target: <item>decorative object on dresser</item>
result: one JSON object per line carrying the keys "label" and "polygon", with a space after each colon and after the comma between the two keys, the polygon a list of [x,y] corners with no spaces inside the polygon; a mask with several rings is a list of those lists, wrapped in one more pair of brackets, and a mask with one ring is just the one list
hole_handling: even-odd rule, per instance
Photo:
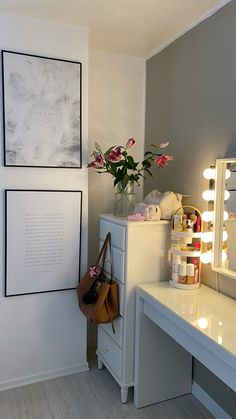
{"label": "decorative object on dresser", "polygon": [[158,168],[165,168],[169,160],[173,160],[174,156],[159,153],[158,149],[166,148],[169,144],[169,142],[162,142],[159,146],[151,145],[153,151],[147,151],[144,156],[144,159],[141,163],[135,162],[133,157],[128,154],[128,150],[133,147],[136,142],[134,138],[130,138],[126,144],[126,146],[111,146],[104,153],[99,144],[95,143],[96,150],[92,153],[93,160],[89,165],[89,167],[95,168],[99,174],[104,173],[110,173],[114,179],[114,188],[116,185],[117,189],[115,196],[115,206],[114,215],[119,216],[126,216],[132,214],[134,209],[135,203],[134,183],[139,184],[140,178],[144,178],[144,173],[147,173],[152,176],[150,169],[154,161]]}
{"label": "decorative object on dresser", "polygon": [[[111,248],[114,271],[114,279],[119,283],[119,297],[120,305],[119,316],[114,322],[116,334],[114,335],[110,324],[102,324],[98,326],[98,341],[97,345],[98,367],[100,370],[104,364],[120,386],[121,388],[121,402],[126,403],[128,395],[128,388],[134,386],[134,339],[135,317],[135,293],[136,285],[142,283],[158,281],[164,281],[168,279],[168,252],[170,240],[170,222],[166,221],[142,222],[128,221],[123,218],[115,217],[111,215],[100,215],[100,246],[102,244],[107,232],[111,232]],[[109,262],[107,268],[105,269],[109,269]]]}
{"label": "decorative object on dresser", "polygon": [[135,205],[134,214],[139,214],[144,217],[143,218],[144,221],[159,221],[161,218],[161,211],[159,205],[151,205],[143,203],[138,203]]}
{"label": "decorative object on dresser", "polygon": [[171,272],[170,285],[176,288],[185,289],[192,289],[199,288],[200,284],[201,264],[200,265],[201,247],[202,224],[200,211],[196,208],[191,206],[182,206],[175,214],[172,218],[171,243],[171,247],[170,251],[171,257]]}
{"label": "decorative object on dresser", "polygon": [[155,189],[149,193],[144,199],[144,203],[145,203],[149,205],[155,204],[153,205],[159,205],[161,214],[161,219],[171,220],[172,217],[175,213],[182,205],[182,196],[181,194],[169,191],[162,193]]}
{"label": "decorative object on dresser", "polygon": [[39,56],[10,51],[2,51],[3,87],[4,158],[4,166],[81,168],[81,84],[82,64],[78,62]]}
{"label": "decorative object on dresser", "polygon": [[115,332],[113,321],[119,314],[118,283],[114,281],[111,257],[111,251],[110,254],[110,273],[109,277],[104,275],[104,269],[106,262],[106,256],[108,248],[111,249],[111,233],[108,232],[101,249],[96,264],[90,267],[88,271],[80,281],[77,287],[78,300],[80,309],[89,320],[98,323],[111,323],[114,334]]}

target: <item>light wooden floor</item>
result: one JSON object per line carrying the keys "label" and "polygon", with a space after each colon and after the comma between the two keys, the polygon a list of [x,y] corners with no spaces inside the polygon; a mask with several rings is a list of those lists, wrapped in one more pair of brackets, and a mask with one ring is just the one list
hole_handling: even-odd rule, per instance
{"label": "light wooden floor", "polygon": [[0,393],[0,419],[124,419],[203,419],[214,418],[207,411],[193,396],[189,395],[157,404],[141,409],[136,409],[132,402],[132,393],[130,392],[128,404],[120,404],[120,390],[117,384],[106,369],[99,371],[96,366],[96,362],[93,355],[92,360],[90,364],[91,370],[88,372],[43,382],[11,390],[5,391]]}

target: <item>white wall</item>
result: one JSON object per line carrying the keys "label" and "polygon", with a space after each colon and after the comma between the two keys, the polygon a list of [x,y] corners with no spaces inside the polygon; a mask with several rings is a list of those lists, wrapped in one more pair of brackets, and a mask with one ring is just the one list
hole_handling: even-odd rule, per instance
{"label": "white wall", "polygon": [[[88,35],[86,30],[27,18],[4,14],[0,14],[0,48],[4,49],[78,61],[82,61],[83,81],[83,107],[82,111],[83,119],[83,170],[61,169],[17,168],[3,167],[3,158],[1,145],[0,190],[0,226],[1,230],[0,243],[0,263],[1,267],[0,296],[0,389],[12,387],[23,383],[66,374],[87,369],[86,354],[86,321],[78,309],[75,291],[54,292],[42,294],[4,298],[4,195],[3,190],[7,188],[32,189],[78,189],[83,191],[82,273],[87,269],[87,171],[86,167],[87,159],[87,107]],[[0,139],[2,145],[2,126],[0,126]]]}
{"label": "white wall", "polygon": [[[94,148],[94,142],[96,141],[105,149],[112,145],[125,145],[127,141],[130,137],[135,137],[137,142],[132,150],[132,154],[138,161],[142,161],[144,149],[144,130],[145,108],[145,75],[146,68],[144,59],[109,53],[91,50],[89,54],[89,153],[90,156]],[[98,250],[98,245],[99,223],[98,218],[100,213],[113,213],[114,199],[113,178],[108,174],[99,175],[91,169],[89,169],[89,259],[90,263],[95,263]],[[95,328],[89,326],[88,340],[89,344],[95,344]],[[141,185],[136,190],[138,200],[142,199],[143,189]]]}
{"label": "white wall", "polygon": [[[145,59],[91,50],[89,54],[89,149],[89,156],[94,149],[94,142],[96,141],[105,149],[112,145],[125,145],[127,141],[130,137],[135,137],[137,142],[131,151],[133,156],[139,161],[143,160],[144,144],[145,95]],[[92,262],[97,255],[98,235],[98,215],[101,213],[113,212],[114,195],[113,182],[113,178],[108,174],[98,175],[93,169],[89,169],[89,257]],[[142,186],[136,188],[137,197],[139,201],[142,196]]]}

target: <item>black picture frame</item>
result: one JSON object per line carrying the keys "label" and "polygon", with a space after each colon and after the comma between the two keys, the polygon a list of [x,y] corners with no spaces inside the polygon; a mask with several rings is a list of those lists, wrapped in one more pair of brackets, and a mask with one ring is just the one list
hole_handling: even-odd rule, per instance
{"label": "black picture frame", "polygon": [[[80,279],[81,275],[81,255],[82,233],[82,226],[83,196],[83,190],[54,190],[32,189],[6,189],[5,192],[5,284],[4,297],[13,297],[25,295],[40,294],[51,292],[67,291],[76,289],[76,287]],[[8,259],[8,247],[10,244],[10,240],[8,236],[9,232],[8,217],[9,213],[8,212],[8,199],[10,193],[35,193],[39,193],[54,194],[52,193],[67,194],[74,193],[78,194],[78,204],[80,210],[78,216],[79,229],[78,234],[78,241],[77,245],[79,250],[77,255],[78,267],[78,274],[76,278],[74,278],[74,282],[73,286],[45,289],[30,290],[26,291],[25,289],[21,291],[14,292],[9,285],[11,278],[9,278],[8,266],[12,263],[15,263],[15,257],[13,261]],[[16,238],[19,232],[18,230],[13,227],[14,231],[14,238]],[[18,212],[16,208],[14,209],[17,211],[16,218],[20,223],[19,214],[19,205],[18,207]],[[22,272],[17,271],[18,278],[21,278]],[[12,216],[10,219],[9,224],[11,223]],[[21,248],[23,248],[23,243],[21,243]],[[68,272],[68,279],[70,274]],[[19,252],[20,250],[18,245]]]}
{"label": "black picture frame", "polygon": [[[82,169],[82,62],[5,50],[1,50],[2,72],[3,122],[4,166],[17,167],[34,167]],[[14,94],[14,102],[12,99]]]}

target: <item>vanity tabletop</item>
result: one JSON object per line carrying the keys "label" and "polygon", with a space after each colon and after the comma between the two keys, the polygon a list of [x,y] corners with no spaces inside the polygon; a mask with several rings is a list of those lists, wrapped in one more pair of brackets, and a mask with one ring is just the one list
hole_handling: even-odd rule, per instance
{"label": "vanity tabletop", "polygon": [[182,290],[171,287],[167,281],[140,285],[136,288],[140,294],[145,293],[153,302],[157,302],[160,308],[164,312],[167,308],[170,313],[174,313],[182,321],[187,322],[186,326],[193,326],[192,331],[201,332],[204,336],[209,338],[217,347],[227,351],[229,355],[236,359],[236,300],[226,296],[208,287],[203,285],[198,290]]}

